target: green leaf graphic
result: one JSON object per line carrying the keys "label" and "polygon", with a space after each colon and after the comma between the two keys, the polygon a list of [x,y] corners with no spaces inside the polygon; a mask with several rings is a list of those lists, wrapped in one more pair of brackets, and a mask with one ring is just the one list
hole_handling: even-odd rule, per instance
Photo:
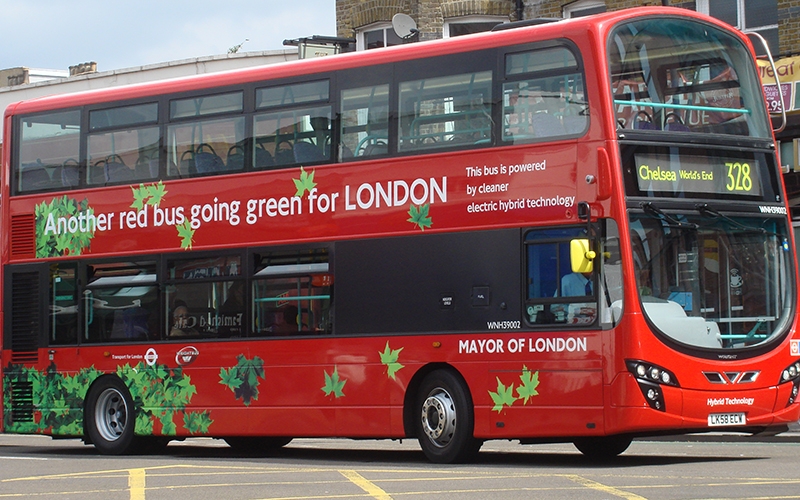
{"label": "green leaf graphic", "polygon": [[339,380],[338,368],[335,366],[333,373],[330,375],[324,370],[325,384],[321,389],[327,397],[333,394],[336,399],[345,395],[343,393],[343,388],[347,380]]}
{"label": "green leaf graphic", "polygon": [[422,231],[432,226],[432,222],[429,216],[429,202],[417,208],[415,205],[411,204],[408,213],[410,217],[407,221],[417,225]]}
{"label": "green leaf graphic", "polygon": [[[65,228],[64,221],[68,221],[72,217],[78,217],[81,212],[88,214],[93,212],[86,199],[79,201],[65,196],[51,199],[50,203],[43,202],[35,206],[34,210],[36,225],[36,258],[72,255],[79,255],[90,246],[90,242],[94,235],[94,227],[84,219],[82,227],[79,222],[77,231],[70,232],[68,222]],[[62,219],[62,223],[59,227],[59,219]]]}
{"label": "green leaf graphic", "polygon": [[188,412],[184,414],[184,428],[188,430],[192,434],[208,434],[210,425],[214,422],[211,419],[208,411],[204,411],[202,412]]}
{"label": "green leaf graphic", "polygon": [[134,200],[130,207],[140,210],[144,209],[145,204],[153,206],[160,204],[167,192],[161,180],[160,181],[146,186],[140,183],[138,187],[131,186]]}
{"label": "green leaf graphic", "polygon": [[220,384],[227,386],[233,392],[236,399],[242,399],[245,406],[249,406],[252,401],[258,399],[259,392],[258,388],[259,384],[259,379],[263,379],[265,375],[263,360],[257,356],[252,359],[247,359],[243,354],[237,355],[237,365],[229,369],[221,368],[220,373]]}
{"label": "green leaf graphic", "polygon": [[521,384],[517,389],[517,394],[519,395],[519,399],[523,399],[523,404],[527,404],[530,398],[539,394],[537,390],[536,390],[539,384],[539,371],[531,372],[524,364],[522,372],[520,376]]}
{"label": "green leaf graphic", "polygon": [[387,374],[391,379],[396,380],[395,373],[405,366],[398,362],[399,353],[404,349],[402,348],[394,350],[390,349],[388,340],[384,351],[379,353],[382,364],[387,365]]}
{"label": "green leaf graphic", "polygon": [[498,382],[497,392],[488,391],[495,404],[492,410],[500,413],[506,405],[510,407],[516,399],[513,395],[513,384],[506,388],[497,376],[497,384]]}
{"label": "green leaf graphic", "polygon": [[191,228],[191,223],[188,219],[182,224],[176,226],[178,234],[181,239],[181,248],[186,249],[191,249],[193,242],[193,238],[195,230]]}
{"label": "green leaf graphic", "polygon": [[300,169],[300,179],[293,179],[296,188],[296,192],[295,196],[300,197],[304,195],[306,191],[310,192],[312,190],[316,187],[317,183],[313,182],[315,172],[311,170],[311,173],[306,172],[301,166]]}

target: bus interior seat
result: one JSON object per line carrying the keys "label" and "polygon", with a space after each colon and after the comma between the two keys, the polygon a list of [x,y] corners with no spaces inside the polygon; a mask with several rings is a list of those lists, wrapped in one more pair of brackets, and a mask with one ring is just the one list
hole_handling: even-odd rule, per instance
{"label": "bus interior seat", "polygon": [[255,147],[255,157],[254,159],[256,168],[263,168],[273,166],[275,162],[272,156],[269,151],[260,147]]}
{"label": "bus interior seat", "polygon": [[327,159],[322,151],[315,145],[311,143],[303,141],[300,141],[294,144],[293,149],[294,158],[297,163],[314,163],[323,161]]}
{"label": "bus interior seat", "polygon": [[20,187],[20,191],[28,191],[42,189],[50,187],[51,182],[51,178],[44,165],[40,163],[26,166],[20,171],[21,178]]}
{"label": "bus interior seat", "polygon": [[197,173],[201,174],[204,173],[224,171],[226,169],[223,160],[218,156],[210,145],[204,144],[200,144],[197,148],[194,154],[194,163]]}
{"label": "bus interior seat", "polygon": [[80,166],[76,160],[66,160],[60,169],[60,179],[63,187],[77,187],[80,179],[80,172],[79,174]]}
{"label": "bus interior seat", "polygon": [[134,173],[132,170],[122,163],[113,161],[105,164],[105,182],[112,183],[134,180]]}
{"label": "bus interior seat", "polygon": [[235,144],[228,149],[227,156],[226,170],[235,171],[239,171],[244,169],[245,159],[245,151],[244,147],[240,144]]}

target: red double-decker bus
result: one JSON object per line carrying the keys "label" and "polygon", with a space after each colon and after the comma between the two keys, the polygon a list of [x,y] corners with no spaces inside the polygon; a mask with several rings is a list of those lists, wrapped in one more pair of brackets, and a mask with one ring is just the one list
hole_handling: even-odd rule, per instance
{"label": "red double-decker bus", "polygon": [[799,418],[800,358],[793,240],[771,126],[749,41],[722,23],[685,10],[658,7],[629,10],[439,41],[183,79],[37,99],[12,105],[5,112],[2,197],[3,431],[81,438],[103,453],[120,454],[194,436],[222,438],[235,448],[280,448],[295,437],[418,438],[424,453],[435,462],[467,460],[488,439],[518,439],[523,443],[566,441],[591,456],[619,455],[636,436],[717,430],[776,431]]}

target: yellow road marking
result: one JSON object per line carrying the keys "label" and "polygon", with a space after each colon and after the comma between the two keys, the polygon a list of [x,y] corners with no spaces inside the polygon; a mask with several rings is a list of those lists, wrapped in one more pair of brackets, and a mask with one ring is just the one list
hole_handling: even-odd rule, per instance
{"label": "yellow road marking", "polygon": [[565,475],[565,477],[588,488],[596,490],[630,500],[646,500],[644,497],[608,486],[598,482],[576,475]]}
{"label": "yellow road marking", "polygon": [[141,468],[137,469],[130,469],[129,472],[128,482],[130,490],[130,500],[145,500],[145,469]]}
{"label": "yellow road marking", "polygon": [[340,470],[339,472],[345,477],[362,489],[375,499],[384,500],[390,500],[393,498],[376,485],[365,478],[355,470]]}

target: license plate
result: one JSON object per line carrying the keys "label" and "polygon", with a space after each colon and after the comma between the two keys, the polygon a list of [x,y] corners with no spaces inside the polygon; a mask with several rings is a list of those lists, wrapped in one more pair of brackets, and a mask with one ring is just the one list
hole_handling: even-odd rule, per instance
{"label": "license plate", "polygon": [[741,412],[735,413],[716,413],[708,415],[708,426],[712,427],[719,426],[723,426],[746,425],[746,420],[745,413]]}

